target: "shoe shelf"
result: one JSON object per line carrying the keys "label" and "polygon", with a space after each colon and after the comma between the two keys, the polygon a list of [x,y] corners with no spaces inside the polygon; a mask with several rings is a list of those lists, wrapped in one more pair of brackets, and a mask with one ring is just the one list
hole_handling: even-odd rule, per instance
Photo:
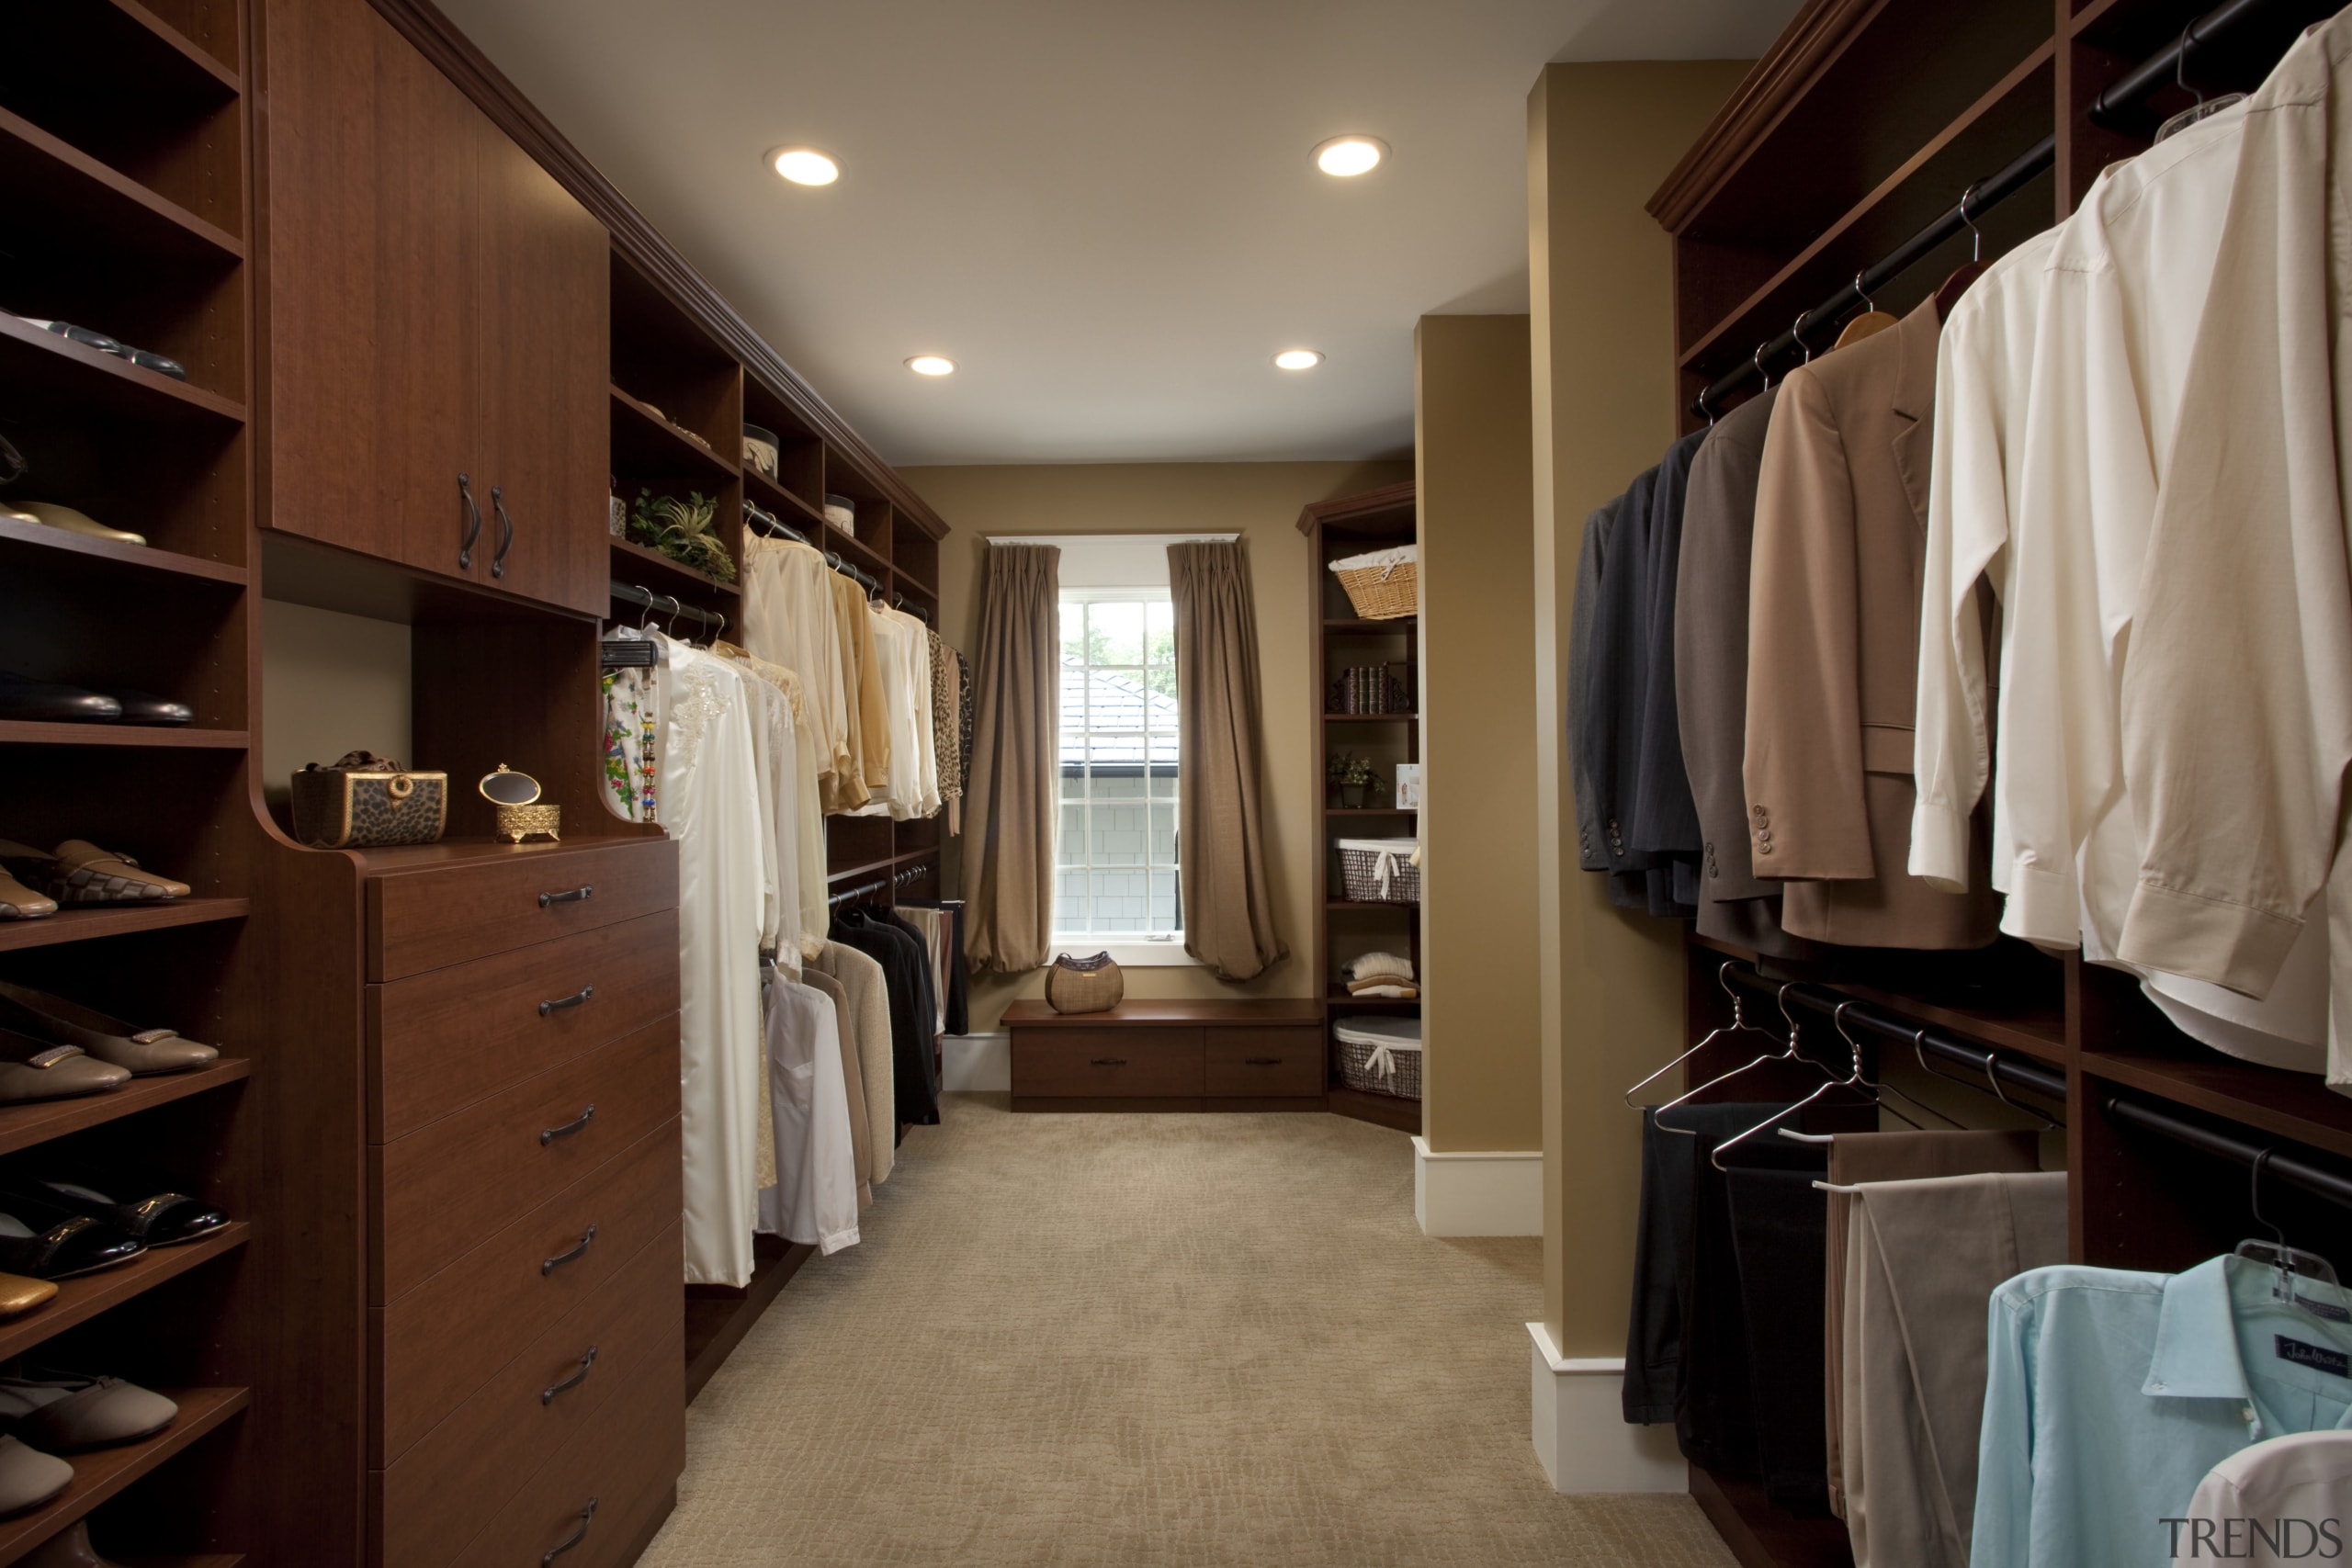
{"label": "shoe shelf", "polygon": [[0,1324],[0,1361],[20,1356],[46,1340],[209,1261],[243,1247],[250,1237],[251,1225],[239,1220],[197,1241],[171,1247],[153,1248],[119,1266],[59,1281],[59,1293],[43,1305]]}
{"label": "shoe shelf", "polygon": [[86,747],[90,746],[139,748],[247,750],[250,744],[249,731],[183,727],[143,726],[0,720],[0,744]]}
{"label": "shoe shelf", "polygon": [[243,588],[250,579],[244,568],[154,547],[84,535],[45,525],[0,518],[0,566],[9,572],[35,570],[109,581],[119,568],[227,587]]}
{"label": "shoe shelf", "polygon": [[[251,1405],[251,1391],[241,1387],[160,1390],[179,1405],[179,1415],[164,1431],[142,1442],[65,1456],[76,1473],[74,1482],[60,1497],[38,1510],[0,1522],[0,1568],[16,1562],[228,1422]],[[237,1561],[198,1557],[196,1562]]]}
{"label": "shoe shelf", "polygon": [[73,57],[107,61],[110,81],[118,90],[166,94],[179,98],[219,101],[237,96],[243,89],[238,71],[137,0],[85,0],[80,4],[45,7],[58,14],[46,17],[34,43],[72,48]]}
{"label": "shoe shelf", "polygon": [[243,1080],[251,1074],[251,1062],[242,1058],[221,1058],[206,1066],[187,1072],[135,1078],[116,1090],[70,1099],[0,1107],[0,1155],[9,1154],[95,1126]]}
{"label": "shoe shelf", "polygon": [[682,426],[616,385],[610,389],[614,408],[612,436],[616,469],[673,475],[683,479],[699,472],[715,487],[739,478],[740,467],[694,437]]}
{"label": "shoe shelf", "polygon": [[250,913],[250,901],[244,898],[193,897],[154,903],[62,908],[56,915],[36,919],[0,921],[0,953],[243,918]]}
{"label": "shoe shelf", "polygon": [[777,515],[781,521],[798,529],[814,544],[821,544],[825,522],[821,511],[754,468],[746,467],[742,471],[748,499]]}
{"label": "shoe shelf", "polygon": [[77,243],[118,248],[159,260],[226,265],[243,258],[243,245],[236,236],[156,194],[16,114],[0,107],[0,207],[32,220],[26,226],[40,232],[72,232]]}
{"label": "shoe shelf", "polygon": [[[677,561],[661,552],[623,538],[614,537],[608,539],[614,558],[614,575],[657,592],[740,594],[740,588]],[[661,621],[660,611],[642,612],[657,622]]]}
{"label": "shoe shelf", "polygon": [[242,424],[245,418],[244,405],[194,386],[140,367],[116,356],[59,336],[12,315],[0,315],[0,382],[15,395],[54,407],[52,412],[179,423]]}

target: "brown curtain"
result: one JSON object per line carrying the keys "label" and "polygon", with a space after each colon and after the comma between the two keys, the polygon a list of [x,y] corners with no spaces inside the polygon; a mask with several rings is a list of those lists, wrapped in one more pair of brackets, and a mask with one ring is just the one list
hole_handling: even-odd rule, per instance
{"label": "brown curtain", "polygon": [[1042,967],[1049,959],[1055,818],[1058,776],[1058,549],[1051,547],[988,546],[978,646],[973,744],[967,778],[966,852],[973,870],[967,895],[966,952],[971,967],[1016,974]]}
{"label": "brown curtain", "polygon": [[1224,980],[1247,981],[1288,954],[1276,930],[1265,866],[1263,818],[1260,795],[1261,743],[1259,660],[1246,558],[1238,542],[1191,542],[1169,547],[1179,692],[1179,871],[1187,952]]}

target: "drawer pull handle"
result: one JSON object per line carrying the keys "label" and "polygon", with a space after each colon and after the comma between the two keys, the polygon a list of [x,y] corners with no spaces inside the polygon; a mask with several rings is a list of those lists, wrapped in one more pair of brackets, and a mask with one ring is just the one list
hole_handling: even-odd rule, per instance
{"label": "drawer pull handle", "polygon": [[550,1000],[542,1000],[538,1005],[538,1015],[543,1018],[556,1010],[580,1007],[594,996],[594,987],[591,984],[571,996]]}
{"label": "drawer pull handle", "polygon": [[574,1134],[585,1128],[595,1113],[595,1107],[592,1102],[575,1121],[561,1126],[542,1131],[538,1138],[543,1148],[558,1138]]}
{"label": "drawer pull handle", "polygon": [[591,1346],[581,1359],[578,1371],[570,1377],[544,1390],[542,1393],[542,1407],[551,1404],[560,1394],[578,1386],[587,1379],[599,1353],[596,1346]]}
{"label": "drawer pull handle", "polygon": [[560,1556],[580,1544],[586,1537],[598,1506],[598,1499],[593,1496],[580,1514],[580,1524],[574,1533],[567,1540],[545,1553],[542,1558],[542,1568],[548,1568]]}
{"label": "drawer pull handle", "polygon": [[542,1277],[548,1276],[558,1267],[578,1259],[586,1254],[596,1237],[598,1226],[591,1224],[574,1247],[542,1261]]}
{"label": "drawer pull handle", "polygon": [[1283,1057],[1251,1057],[1245,1059],[1245,1065],[1255,1066],[1267,1066],[1283,1065]]}
{"label": "drawer pull handle", "polygon": [[543,892],[538,895],[538,904],[543,909],[555,904],[582,901],[590,897],[594,891],[593,885],[585,885],[575,889],[554,893]]}
{"label": "drawer pull handle", "polygon": [[1091,1060],[1091,1065],[1105,1066],[1114,1066],[1128,1065],[1125,1058],[1095,1058]]}

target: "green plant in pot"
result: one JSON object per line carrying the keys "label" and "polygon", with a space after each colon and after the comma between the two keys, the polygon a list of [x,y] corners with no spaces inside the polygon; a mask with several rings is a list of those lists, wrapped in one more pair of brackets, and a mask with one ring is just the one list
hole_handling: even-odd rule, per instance
{"label": "green plant in pot", "polygon": [[733,582],[737,576],[736,567],[716,530],[717,500],[692,491],[684,502],[671,496],[654,497],[650,491],[642,489],[630,514],[631,536],[673,559],[722,581]]}
{"label": "green plant in pot", "polygon": [[1366,805],[1369,795],[1379,787],[1377,772],[1368,758],[1356,753],[1341,752],[1331,758],[1327,767],[1327,780],[1337,787],[1340,805],[1350,809]]}

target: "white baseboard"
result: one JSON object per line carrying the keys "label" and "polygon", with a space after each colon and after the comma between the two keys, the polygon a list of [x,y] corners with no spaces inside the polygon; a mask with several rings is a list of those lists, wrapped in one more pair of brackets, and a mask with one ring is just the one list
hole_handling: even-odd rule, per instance
{"label": "white baseboard", "polygon": [[1414,1138],[1416,1215],[1423,1234],[1433,1236],[1539,1235],[1543,1234],[1543,1156],[1541,1151],[1431,1153],[1423,1135]]}
{"label": "white baseboard", "polygon": [[969,1034],[946,1034],[942,1041],[942,1090],[956,1092],[1009,1092],[1011,1086],[1011,1043],[1009,1032]]}
{"label": "white baseboard", "polygon": [[1527,1324],[1532,1339],[1532,1435],[1540,1462],[1557,1493],[1569,1494],[1614,1492],[1681,1493],[1689,1491],[1689,1466],[1679,1451],[1671,1425],[1640,1426],[1625,1424],[1622,1412],[1623,1358],[1566,1359],[1559,1356],[1544,1324]]}

